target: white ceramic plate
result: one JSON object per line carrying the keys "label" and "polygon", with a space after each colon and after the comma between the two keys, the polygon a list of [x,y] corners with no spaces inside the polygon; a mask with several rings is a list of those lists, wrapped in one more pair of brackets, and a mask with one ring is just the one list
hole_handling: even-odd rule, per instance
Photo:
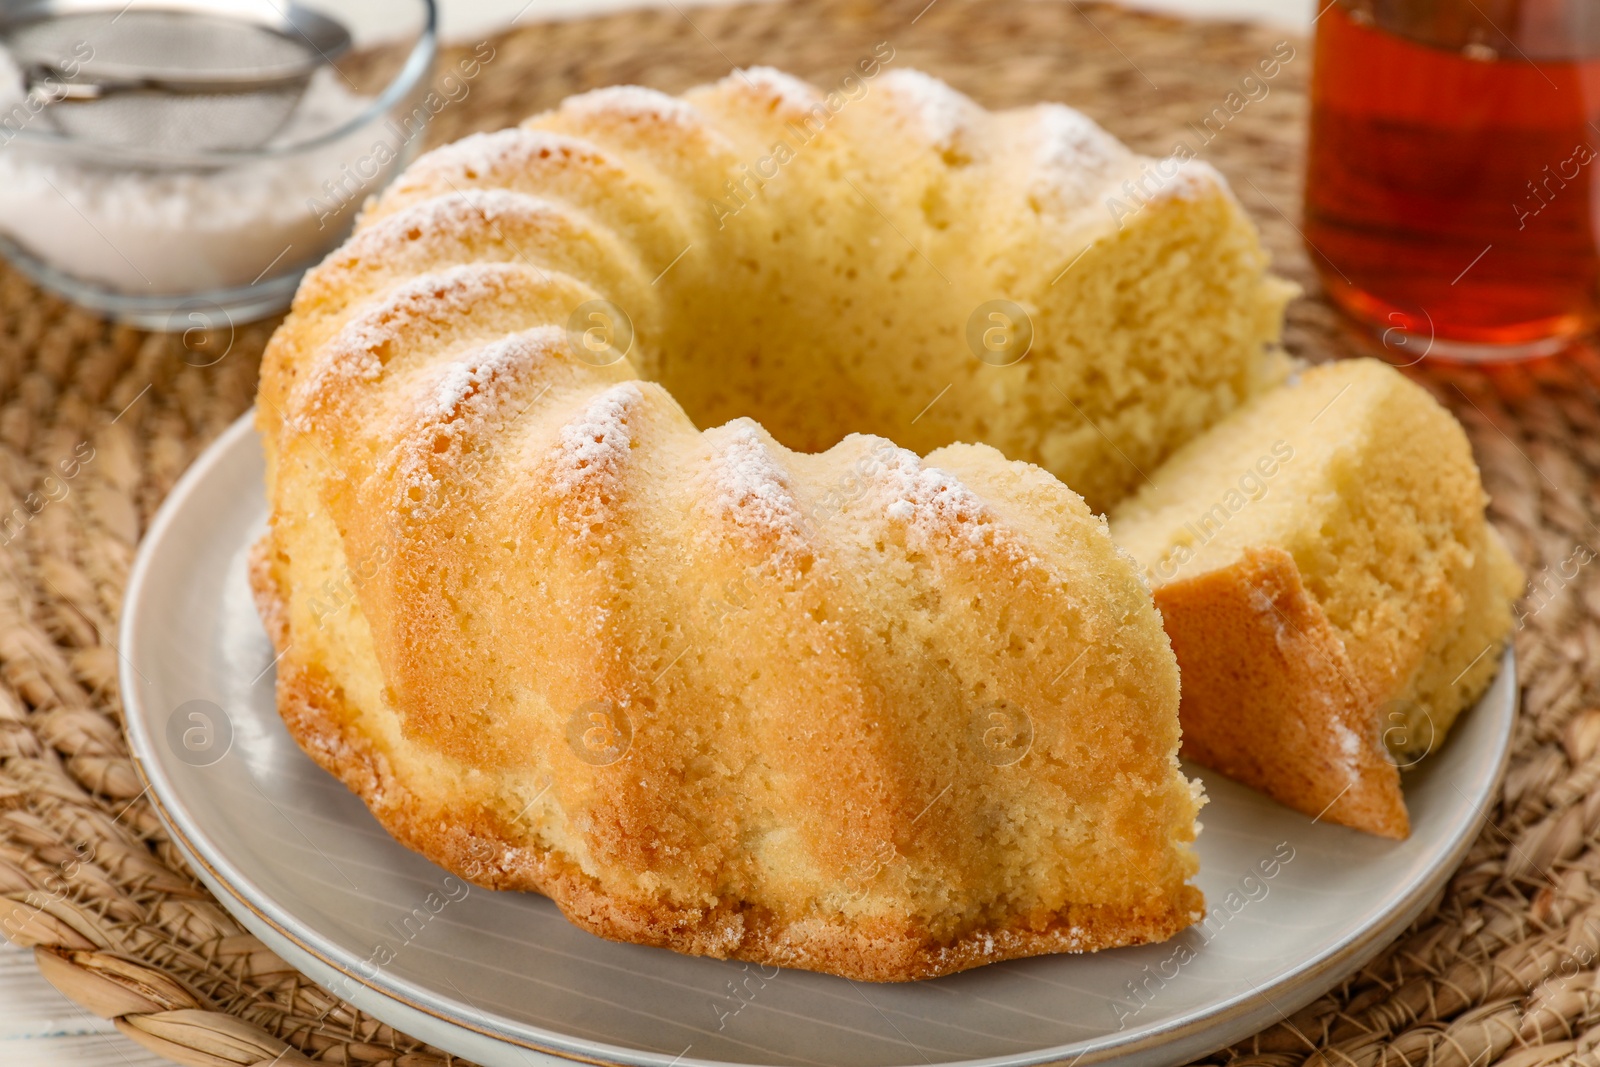
{"label": "white ceramic plate", "polygon": [[259,441],[246,417],[233,426],[185,475],[145,538],[128,588],[122,627],[122,684],[131,745],[163,817],[207,885],[246,927],[316,981],[406,1032],[491,1067],[554,1063],[557,1056],[623,1065],[818,1064],[853,1067],[949,1063],[1000,1065],[1071,1063],[1158,1067],[1185,1062],[1278,1021],[1351,973],[1399,933],[1450,875],[1479,831],[1506,758],[1517,692],[1509,653],[1494,687],[1440,748],[1405,778],[1413,836],[1398,844],[1307,819],[1202,769],[1210,797],[1198,846],[1210,918],[1164,945],[1000,963],[944,979],[890,986],[678,955],[662,950],[606,942],[572,927],[544,897],[473,889],[393,842],[352,795],[298,751],[275,712],[271,648],[247,593],[246,554],[265,521]]}

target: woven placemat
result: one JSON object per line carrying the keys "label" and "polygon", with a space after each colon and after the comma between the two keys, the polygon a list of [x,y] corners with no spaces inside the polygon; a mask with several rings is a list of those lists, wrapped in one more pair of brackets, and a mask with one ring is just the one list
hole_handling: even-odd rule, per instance
{"label": "woven placemat", "polygon": [[[35,950],[46,975],[76,1001],[177,1062],[212,1067],[316,1062],[418,1066],[456,1061],[392,1030],[311,984],[236,924],[190,874],[145,799],[122,736],[114,638],[124,584],[139,535],[181,471],[249,403],[270,322],[177,338],[103,323],[40,292],[0,267],[0,894],[5,932]],[[1516,642],[1525,690],[1511,768],[1490,824],[1447,889],[1403,938],[1350,981],[1279,1024],[1208,1061],[1283,1066],[1300,1063],[1530,1067],[1562,1058],[1600,1067],[1600,892],[1600,852],[1592,847],[1600,817],[1600,567],[1586,567],[1600,541],[1593,514],[1600,460],[1600,361],[1587,349],[1541,364],[1489,373],[1429,365],[1411,369],[1467,426],[1494,501],[1491,513],[1533,579]],[[1295,230],[1310,56],[1306,41],[1254,26],[1174,21],[1099,5],[1043,0],[806,0],[728,8],[668,10],[527,27],[492,40],[493,58],[431,128],[434,142],[507,125],[576,91],[627,81],[677,91],[759,62],[830,84],[881,40],[895,47],[894,65],[926,69],[992,107],[1052,98],[1078,105],[1139,150],[1167,154],[1273,50],[1294,49],[1276,77],[1204,148],[1260,224],[1280,270],[1306,287],[1289,312],[1288,347],[1312,361],[1365,350],[1322,299]]]}

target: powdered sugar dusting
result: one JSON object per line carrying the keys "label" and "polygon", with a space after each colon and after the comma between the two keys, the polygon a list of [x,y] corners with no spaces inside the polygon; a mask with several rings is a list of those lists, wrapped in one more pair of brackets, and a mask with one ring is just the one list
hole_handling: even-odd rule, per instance
{"label": "powdered sugar dusting", "polygon": [[437,497],[438,480],[433,469],[453,453],[458,456],[469,440],[483,439],[490,431],[489,420],[539,362],[556,357],[565,336],[556,326],[543,326],[524,332],[507,336],[436,368],[423,383],[412,429],[407,433],[405,445],[397,450],[396,466],[400,495],[396,505],[415,517]]}
{"label": "powdered sugar dusting", "polygon": [[1048,104],[1037,107],[1037,142],[1035,161],[1038,173],[1038,192],[1055,196],[1068,203],[1081,203],[1107,182],[1120,164],[1131,161],[1131,153],[1114,137],[1082,113],[1059,104]]}
{"label": "powdered sugar dusting", "polygon": [[747,543],[756,544],[776,535],[780,550],[794,551],[803,548],[802,518],[790,476],[777,462],[759,425],[746,417],[705,433],[712,450],[710,473],[713,507],[721,518],[735,526]]}
{"label": "powdered sugar dusting", "polygon": [[430,402],[424,405],[424,417],[435,419],[447,419],[470,394],[477,385],[479,380],[474,367],[465,362],[453,362],[445,366],[441,381],[437,385]]}
{"label": "powdered sugar dusting", "polygon": [[330,412],[336,404],[351,400],[351,390],[359,383],[376,383],[407,337],[431,324],[466,320],[474,309],[504,293],[523,269],[509,264],[463,264],[406,282],[352,320],[323,348],[290,399],[289,423],[299,432],[311,431],[319,417]]}
{"label": "powdered sugar dusting", "polygon": [[497,340],[462,359],[448,363],[422,409],[422,418],[445,422],[456,421],[488,410],[502,389],[518,381],[525,371],[544,359],[554,358],[566,339],[563,331],[556,325],[545,325]]}
{"label": "powdered sugar dusting", "polygon": [[954,147],[958,137],[981,113],[982,109],[972,100],[936,78],[911,68],[888,72],[883,76],[882,83],[896,101],[907,107],[935,148],[941,151]]}
{"label": "powdered sugar dusting", "polygon": [[1252,585],[1248,592],[1249,605],[1252,612],[1260,619],[1270,622],[1273,628],[1275,644],[1278,648],[1287,652],[1292,652],[1294,642],[1286,624],[1285,617],[1270,592],[1256,585]]}
{"label": "powdered sugar dusting", "polygon": [[1181,162],[1174,177],[1165,182],[1153,198],[1157,200],[1167,199],[1198,200],[1213,194],[1220,189],[1231,196],[1231,190],[1225,178],[1210,164],[1200,159],[1189,159]]}
{"label": "powdered sugar dusting", "polygon": [[822,98],[814,87],[795,77],[784,72],[768,66],[756,66],[737,71],[724,80],[724,84],[737,88],[741,85],[751,85],[774,96],[779,104],[788,109],[803,111],[810,108]]}
{"label": "powdered sugar dusting", "polygon": [[684,101],[656,90],[634,85],[621,85],[598,89],[568,98],[561,105],[561,113],[578,115],[619,114],[658,121],[668,121],[680,125],[701,122],[701,116],[693,107]]}
{"label": "powdered sugar dusting", "polygon": [[1360,737],[1343,723],[1335,719],[1331,723],[1335,737],[1338,742],[1342,761],[1339,768],[1345,771],[1346,777],[1353,780],[1359,776],[1360,769],[1365,761],[1363,757],[1369,750]]}
{"label": "powdered sugar dusting", "polygon": [[577,214],[572,208],[525,193],[499,188],[486,189],[475,188],[446,193],[414,203],[358,232],[338,255],[341,262],[353,265],[382,265],[392,263],[394,257],[418,246],[435,247],[443,240],[459,239],[488,229],[491,234],[497,234],[501,226],[541,217],[567,219]]}
{"label": "powdered sugar dusting", "polygon": [[886,516],[893,522],[904,524],[913,537],[952,539],[962,545],[961,559],[975,559],[979,549],[990,550],[1000,547],[1003,539],[989,507],[952,473],[940,468],[925,466],[915,453],[900,447],[879,451],[882,461],[873,484]]}
{"label": "powdered sugar dusting", "polygon": [[575,418],[561,428],[553,462],[551,486],[561,501],[560,521],[582,539],[611,517],[613,504],[621,494],[624,468],[632,443],[629,422],[644,399],[642,390],[636,382],[621,382],[596,395]]}
{"label": "powdered sugar dusting", "polygon": [[511,156],[533,133],[516,127],[493,131],[474,133],[425,153],[419,157],[397,183],[398,188],[411,185],[416,177],[441,173],[461,174],[463,170],[472,170],[483,176],[493,173],[499,164]]}
{"label": "powdered sugar dusting", "polygon": [[510,183],[525,172],[534,159],[582,157],[603,157],[604,153],[591,142],[550,131],[515,127],[487,133],[473,134],[421,156],[396,183],[397,192],[431,183],[428,179],[444,177],[452,184],[477,181]]}

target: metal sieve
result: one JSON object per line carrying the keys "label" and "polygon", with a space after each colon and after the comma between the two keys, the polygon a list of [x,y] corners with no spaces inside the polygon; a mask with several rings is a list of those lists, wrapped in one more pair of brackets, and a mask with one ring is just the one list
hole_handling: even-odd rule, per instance
{"label": "metal sieve", "polygon": [[299,102],[314,73],[351,47],[350,34],[339,22],[297,4],[278,4],[268,0],[161,0],[125,3],[60,0],[8,3],[0,0],[0,42],[21,72],[28,103],[64,135],[85,141],[157,152],[225,151],[258,148],[283,126]]}

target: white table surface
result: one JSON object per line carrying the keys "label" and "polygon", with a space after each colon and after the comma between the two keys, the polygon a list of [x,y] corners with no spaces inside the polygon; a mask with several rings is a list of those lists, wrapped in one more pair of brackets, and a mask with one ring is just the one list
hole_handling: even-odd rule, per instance
{"label": "white table surface", "polygon": [[[0,940],[0,1065],[7,1067],[168,1067],[169,1061],[150,1053],[117,1032],[109,1022],[94,1017],[57,992],[37,974],[31,952]],[[453,41],[473,40],[494,33],[510,24],[571,17],[641,6],[666,6],[670,0],[440,0],[442,36]],[[1183,15],[1247,18],[1302,31],[1308,31],[1318,0],[1123,0],[1131,7]],[[732,2],[736,0],[677,0],[679,5]],[[360,0],[378,7],[387,0]]]}

